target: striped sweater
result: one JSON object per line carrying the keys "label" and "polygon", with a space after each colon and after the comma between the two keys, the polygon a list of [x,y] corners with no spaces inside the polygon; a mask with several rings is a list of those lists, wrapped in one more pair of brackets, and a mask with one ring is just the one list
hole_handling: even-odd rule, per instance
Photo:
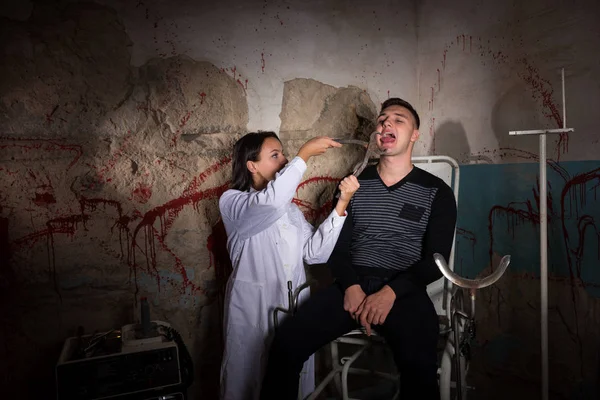
{"label": "striped sweater", "polygon": [[360,188],[354,195],[348,208],[348,215],[335,248],[328,262],[334,276],[344,290],[350,286],[358,283],[357,266],[362,272],[365,268],[379,268],[387,270],[394,276],[389,285],[395,292],[397,298],[410,294],[413,290],[423,290],[425,286],[441,277],[441,273],[435,264],[433,258],[433,253],[440,253],[448,260],[453,242],[457,211],[454,195],[450,187],[441,179],[415,166],[406,177],[388,188],[380,178],[375,166],[370,166],[359,176]]}

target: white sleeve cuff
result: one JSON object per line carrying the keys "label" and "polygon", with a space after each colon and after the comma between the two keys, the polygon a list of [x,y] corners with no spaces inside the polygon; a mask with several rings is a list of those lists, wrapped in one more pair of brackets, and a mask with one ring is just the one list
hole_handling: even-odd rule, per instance
{"label": "white sleeve cuff", "polygon": [[339,216],[336,210],[334,209],[330,214],[328,218],[329,220],[330,218],[333,228],[334,228],[338,227],[344,224],[344,222],[348,214],[346,210],[344,213],[344,216]]}

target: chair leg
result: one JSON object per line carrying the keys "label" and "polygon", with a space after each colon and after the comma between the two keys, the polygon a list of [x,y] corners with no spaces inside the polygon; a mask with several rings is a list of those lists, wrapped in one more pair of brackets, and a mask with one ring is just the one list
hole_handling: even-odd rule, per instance
{"label": "chair leg", "polygon": [[[340,363],[338,343],[337,341],[332,341],[330,345],[332,365],[334,371],[341,371],[342,366]],[[342,395],[342,387],[341,376],[336,373],[333,378],[336,389],[338,395]]]}
{"label": "chair leg", "polygon": [[445,347],[441,362],[440,371],[439,385],[440,389],[440,400],[451,400],[451,383],[452,363],[452,359],[455,352],[454,346],[451,344],[450,340],[448,340]]}
{"label": "chair leg", "polygon": [[466,357],[461,356],[460,359],[461,370],[462,396],[462,400],[467,400],[467,395],[469,387],[468,388],[466,380],[467,372],[467,362],[465,358]]}
{"label": "chair leg", "polygon": [[369,344],[363,346],[357,351],[351,357],[347,359],[342,369],[342,400],[349,400],[348,389],[347,378],[349,370],[351,366],[356,360],[366,349],[370,347],[371,343],[367,343]]}
{"label": "chair leg", "polygon": [[305,400],[315,400],[318,396],[325,388],[329,383],[332,379],[334,381],[337,391],[338,397],[342,393],[340,375],[342,368],[339,359],[338,345],[337,341],[332,341],[330,344],[331,357],[332,369],[322,382],[315,388],[314,392],[309,395]]}

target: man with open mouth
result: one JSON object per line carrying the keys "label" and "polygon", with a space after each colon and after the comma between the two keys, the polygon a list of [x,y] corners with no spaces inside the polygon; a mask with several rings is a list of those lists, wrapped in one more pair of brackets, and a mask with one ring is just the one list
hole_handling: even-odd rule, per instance
{"label": "man with open mouth", "polygon": [[270,351],[270,356],[260,399],[296,400],[298,392],[298,379],[304,361],[321,347],[354,329],[362,327],[367,335],[371,335],[373,329],[383,336],[391,349],[400,375],[400,399],[440,399],[437,378],[437,346],[439,327],[437,314],[425,287],[440,278],[441,274],[434,261],[433,254],[438,253],[449,259],[454,235],[457,209],[452,189],[441,179],[413,165],[411,157],[414,145],[419,136],[420,118],[411,104],[399,98],[390,98],[384,102],[377,120],[376,138],[380,161],[375,165],[366,167],[358,177],[360,186],[347,207],[348,214],[336,245],[328,262],[336,281],[333,285],[315,294],[279,327]]}

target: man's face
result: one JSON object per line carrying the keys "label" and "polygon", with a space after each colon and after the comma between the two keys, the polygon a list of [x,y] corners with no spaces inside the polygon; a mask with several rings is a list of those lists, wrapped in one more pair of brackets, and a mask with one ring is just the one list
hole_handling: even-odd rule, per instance
{"label": "man's face", "polygon": [[397,105],[393,105],[383,109],[377,120],[377,126],[376,130],[382,134],[377,136],[377,142],[378,148],[384,153],[381,155],[390,156],[404,154],[410,149],[419,136],[419,132],[416,126],[416,122],[411,112],[404,107]]}

